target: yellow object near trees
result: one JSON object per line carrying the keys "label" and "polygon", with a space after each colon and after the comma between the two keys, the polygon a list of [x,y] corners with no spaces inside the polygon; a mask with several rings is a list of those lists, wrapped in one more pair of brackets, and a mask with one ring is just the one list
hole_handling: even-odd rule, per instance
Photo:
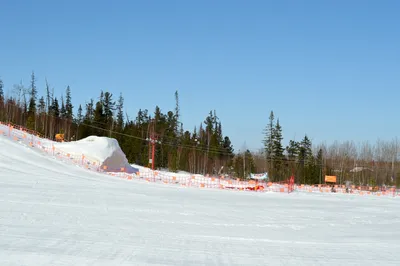
{"label": "yellow object near trees", "polygon": [[55,137],[56,141],[59,142],[64,142],[64,134],[56,134]]}

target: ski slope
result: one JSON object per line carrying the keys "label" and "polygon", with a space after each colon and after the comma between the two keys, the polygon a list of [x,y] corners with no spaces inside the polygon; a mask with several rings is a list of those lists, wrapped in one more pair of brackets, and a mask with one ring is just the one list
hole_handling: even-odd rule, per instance
{"label": "ski slope", "polygon": [[348,194],[260,193],[191,188],[123,179],[91,171],[59,161],[0,135],[0,265],[202,265],[398,265],[400,260],[400,210],[398,197],[362,197]]}

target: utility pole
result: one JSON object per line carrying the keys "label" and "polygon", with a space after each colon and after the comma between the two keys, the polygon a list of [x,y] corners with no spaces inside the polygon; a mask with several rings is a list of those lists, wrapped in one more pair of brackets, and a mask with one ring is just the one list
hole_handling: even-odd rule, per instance
{"label": "utility pole", "polygon": [[151,137],[152,153],[151,163],[152,165],[152,170],[154,170],[155,166],[155,146],[157,142],[157,137],[154,132]]}
{"label": "utility pole", "polygon": [[155,131],[155,122],[156,121],[152,120],[149,125],[149,136],[146,140],[149,142],[149,165],[150,163],[153,171],[155,167],[155,147],[157,143],[161,143],[158,140],[158,135]]}

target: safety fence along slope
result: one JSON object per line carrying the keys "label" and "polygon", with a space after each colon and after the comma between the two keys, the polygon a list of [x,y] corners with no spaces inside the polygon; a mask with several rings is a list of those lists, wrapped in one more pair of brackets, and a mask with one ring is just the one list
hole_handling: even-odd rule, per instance
{"label": "safety fence along slope", "polygon": [[342,194],[346,193],[354,195],[364,196],[393,197],[400,196],[400,191],[394,188],[390,188],[385,191],[375,191],[371,188],[367,187],[351,186],[350,190],[344,186],[339,185],[335,185],[333,189],[329,186],[323,184],[317,185],[306,185],[302,184],[298,185],[294,184],[294,176],[290,177],[287,181],[278,183],[268,182],[257,180],[243,180],[221,176],[206,176],[194,174],[179,174],[151,169],[142,167],[137,173],[127,173],[125,168],[122,167],[118,172],[110,172],[107,165],[102,164],[98,161],[86,154],[74,153],[64,151],[56,147],[57,142],[47,139],[42,135],[36,132],[14,124],[0,122],[0,136],[5,136],[18,143],[26,146],[64,162],[82,167],[88,170],[107,174],[113,176],[129,180],[142,180],[148,182],[155,182],[164,184],[177,185],[184,187],[192,187],[204,189],[218,189],[243,191],[284,193],[288,194],[292,192],[303,193],[333,193]]}

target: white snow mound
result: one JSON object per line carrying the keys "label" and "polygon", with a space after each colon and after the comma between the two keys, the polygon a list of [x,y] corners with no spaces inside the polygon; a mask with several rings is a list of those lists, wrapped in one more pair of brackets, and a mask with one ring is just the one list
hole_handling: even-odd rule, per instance
{"label": "white snow mound", "polygon": [[[100,167],[106,171],[111,172],[120,172],[123,167],[127,173],[133,173],[139,170],[130,165],[124,153],[121,149],[116,139],[106,137],[90,136],[89,137],[76,141],[70,142],[58,143],[54,143],[55,148],[59,149],[65,152],[73,154],[83,154],[87,158],[98,161],[100,163]],[[105,170],[103,166],[107,167]]]}

